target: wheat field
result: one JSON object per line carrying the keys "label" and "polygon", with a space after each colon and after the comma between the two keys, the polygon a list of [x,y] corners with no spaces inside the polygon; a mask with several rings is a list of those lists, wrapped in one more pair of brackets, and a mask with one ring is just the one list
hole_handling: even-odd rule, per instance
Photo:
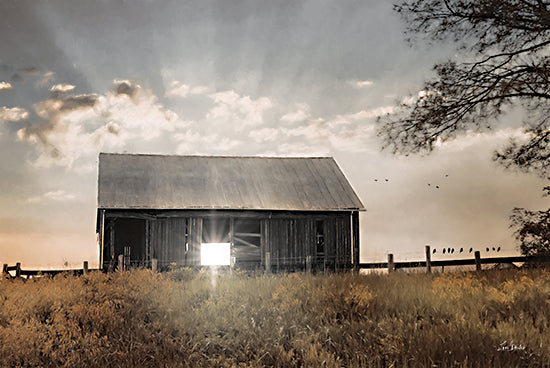
{"label": "wheat field", "polygon": [[550,272],[544,269],[428,274],[359,275],[355,274],[312,275],[304,274],[275,275],[217,274],[212,272],[176,269],[166,273],[137,270],[107,274],[96,272],[80,277],[61,275],[51,278],[0,281],[0,367],[358,367],[533,367],[550,366]]}

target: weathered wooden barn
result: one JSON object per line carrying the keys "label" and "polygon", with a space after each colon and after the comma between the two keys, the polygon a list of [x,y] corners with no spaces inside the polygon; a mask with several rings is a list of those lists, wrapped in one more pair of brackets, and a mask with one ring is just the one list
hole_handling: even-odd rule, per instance
{"label": "weathered wooden barn", "polygon": [[201,266],[206,245],[213,243],[226,244],[230,263],[241,268],[277,270],[326,269],[347,269],[359,263],[359,211],[364,210],[363,205],[333,158],[326,157],[304,158],[179,156],[156,155],[115,154],[99,154],[97,230],[100,252],[100,263],[106,269],[114,266],[120,255],[124,255],[125,264],[148,267],[155,263],[160,268],[172,265]]}

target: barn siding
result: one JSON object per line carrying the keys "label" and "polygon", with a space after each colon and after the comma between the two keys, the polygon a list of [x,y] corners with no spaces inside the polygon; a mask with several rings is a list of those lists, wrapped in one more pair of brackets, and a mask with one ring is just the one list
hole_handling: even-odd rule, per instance
{"label": "barn siding", "polygon": [[156,258],[161,266],[166,266],[172,263],[179,265],[187,265],[186,258],[187,254],[186,249],[186,238],[187,218],[159,218],[150,222],[151,226],[151,258]]}
{"label": "barn siding", "polygon": [[[148,261],[155,257],[161,267],[174,263],[178,265],[195,266],[200,265],[200,251],[203,235],[203,219],[214,217],[230,219],[230,223],[240,218],[249,219],[258,219],[260,223],[260,249],[251,250],[232,248],[232,256],[236,257],[237,265],[256,268],[266,266],[266,252],[270,253],[272,270],[301,270],[306,268],[306,261],[310,255],[314,269],[333,269],[350,268],[352,261],[352,232],[351,213],[343,212],[305,212],[217,211],[161,211],[154,213],[147,211],[129,211],[119,212],[106,210],[107,226],[117,218],[125,218],[129,217],[146,219],[145,236],[147,246],[145,252]],[[316,221],[322,221],[325,244],[324,254],[317,254],[316,239]],[[106,229],[104,243],[104,262],[111,258],[110,249],[112,245],[110,232]],[[230,240],[234,239],[231,233],[235,228],[230,226]]]}

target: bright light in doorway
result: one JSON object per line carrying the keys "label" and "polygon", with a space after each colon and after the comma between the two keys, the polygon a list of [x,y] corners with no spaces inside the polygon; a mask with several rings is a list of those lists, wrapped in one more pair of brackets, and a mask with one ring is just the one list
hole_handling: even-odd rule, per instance
{"label": "bright light in doorway", "polygon": [[211,266],[230,265],[230,243],[201,243],[201,265],[206,266]]}

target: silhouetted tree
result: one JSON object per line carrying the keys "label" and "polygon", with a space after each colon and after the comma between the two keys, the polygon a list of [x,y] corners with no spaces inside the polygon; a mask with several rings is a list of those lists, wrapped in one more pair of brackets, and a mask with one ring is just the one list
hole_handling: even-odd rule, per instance
{"label": "silhouetted tree", "polygon": [[[494,154],[494,159],[506,167],[535,172],[543,178],[549,175],[550,147],[550,3],[542,0],[403,0],[394,6],[405,22],[409,41],[414,43],[419,36],[432,42],[451,41],[456,45],[458,53],[454,58],[434,66],[436,77],[425,82],[421,93],[402,105],[398,113],[383,118],[379,133],[385,145],[395,153],[431,152],[436,142],[452,139],[468,131],[483,131],[495,128],[508,107],[522,107],[526,113],[526,119],[522,124],[527,139],[511,140],[508,146]],[[549,211],[535,212],[516,208],[511,218],[523,253],[530,254],[548,250]]]}
{"label": "silhouetted tree", "polygon": [[520,242],[520,249],[523,255],[550,255],[550,209],[545,211],[531,211],[521,208],[515,208],[511,217],[512,223],[512,227],[516,227],[516,237]]}
{"label": "silhouetted tree", "polygon": [[419,34],[432,41],[450,40],[456,43],[459,54],[455,58],[434,66],[436,77],[425,82],[421,94],[409,104],[404,104],[400,112],[386,119],[379,132],[387,146],[399,153],[428,152],[432,150],[435,142],[451,139],[468,130],[481,131],[493,128],[507,106],[523,106],[529,115],[523,125],[529,141],[512,141],[508,147],[495,154],[495,159],[506,166],[535,171],[540,175],[547,176],[550,153],[550,3],[539,0],[405,0],[395,5],[395,9],[404,19],[412,43]]}

